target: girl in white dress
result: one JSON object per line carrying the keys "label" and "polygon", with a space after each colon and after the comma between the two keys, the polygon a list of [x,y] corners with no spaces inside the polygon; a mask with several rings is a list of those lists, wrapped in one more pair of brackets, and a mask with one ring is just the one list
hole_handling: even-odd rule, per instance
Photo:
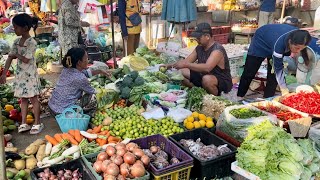
{"label": "girl in white dress", "polygon": [[[15,34],[20,37],[15,40],[8,58],[5,65],[5,68],[0,78],[0,84],[6,83],[6,73],[11,64],[13,59],[17,59],[17,69],[14,86],[15,88],[14,96],[20,98],[21,98],[21,106],[22,122],[18,129],[19,132],[22,132],[30,130],[30,134],[37,134],[42,131],[44,125],[40,121],[40,104],[38,100],[38,96],[40,93],[40,83],[37,72],[36,62],[34,56],[37,46],[37,42],[30,36],[29,31],[33,26],[34,31],[37,27],[38,19],[32,17],[27,14],[19,14],[14,17],[12,21],[13,23]],[[33,110],[35,121],[34,125],[31,127],[26,124],[26,119],[28,108],[28,103],[29,99],[33,106]]]}

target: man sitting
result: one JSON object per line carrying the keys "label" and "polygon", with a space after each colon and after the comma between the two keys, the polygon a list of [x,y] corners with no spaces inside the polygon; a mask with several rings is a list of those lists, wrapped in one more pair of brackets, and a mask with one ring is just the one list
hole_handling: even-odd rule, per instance
{"label": "man sitting", "polygon": [[177,62],[173,64],[164,65],[168,68],[172,68],[181,69],[184,78],[183,84],[189,87],[195,86],[202,87],[209,93],[215,95],[219,95],[223,92],[228,93],[232,88],[232,78],[230,72],[230,67],[229,62],[226,51],[223,46],[213,40],[211,26],[207,23],[198,24],[195,31],[190,35],[195,38],[199,44],[191,54],[185,59]]}

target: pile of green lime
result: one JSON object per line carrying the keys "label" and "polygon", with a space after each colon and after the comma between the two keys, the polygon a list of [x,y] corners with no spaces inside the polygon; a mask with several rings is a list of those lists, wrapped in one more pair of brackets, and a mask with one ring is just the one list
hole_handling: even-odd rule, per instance
{"label": "pile of green lime", "polygon": [[102,127],[105,129],[110,130],[111,135],[115,136],[120,137],[123,139],[128,138],[134,139],[156,134],[161,134],[167,137],[176,133],[179,133],[184,131],[184,129],[177,123],[171,118],[167,117],[160,120],[149,119],[149,120],[144,119],[144,117],[139,115],[132,115],[132,116],[125,118],[127,119],[113,121],[109,126]]}

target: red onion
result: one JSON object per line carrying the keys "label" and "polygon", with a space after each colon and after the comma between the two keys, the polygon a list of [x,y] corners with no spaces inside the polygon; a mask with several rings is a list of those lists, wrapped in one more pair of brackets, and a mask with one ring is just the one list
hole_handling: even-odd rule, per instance
{"label": "red onion", "polygon": [[129,175],[129,168],[130,166],[126,163],[124,163],[120,165],[120,174],[126,177]]}
{"label": "red onion", "polygon": [[150,158],[146,155],[142,156],[141,159],[142,163],[146,166],[148,166],[150,162]]}
{"label": "red onion", "polygon": [[102,161],[106,160],[107,158],[108,160],[108,154],[106,152],[102,152],[98,154],[97,159],[97,160]]}
{"label": "red onion", "polygon": [[119,143],[115,146],[116,150],[122,149],[125,149],[126,147],[127,146],[123,143]]}
{"label": "red onion", "polygon": [[106,152],[110,157],[114,155],[116,153],[116,149],[112,146],[108,146],[106,150]]}
{"label": "red onion", "polygon": [[143,151],[141,149],[137,148],[136,148],[131,152],[139,159],[143,156],[145,155]]}
{"label": "red onion", "polygon": [[123,157],[124,161],[125,162],[130,165],[134,164],[136,160],[135,156],[131,153],[130,152],[126,152],[128,153],[125,153]]}
{"label": "red onion", "polygon": [[112,156],[110,160],[116,164],[116,165],[120,166],[123,162],[123,158],[121,156],[115,155],[113,156]]}
{"label": "red onion", "polygon": [[106,160],[102,162],[101,169],[102,172],[106,172],[107,168],[107,167],[110,163],[110,160]]}
{"label": "red onion", "polygon": [[117,180],[125,180],[127,179],[123,176],[122,175],[118,175]]}
{"label": "red onion", "polygon": [[141,160],[137,160],[135,163],[136,164],[140,164],[138,165],[144,166],[143,162]]}
{"label": "red onion", "polygon": [[116,177],[108,174],[104,173],[103,178],[104,176],[104,180],[116,180]]}
{"label": "red onion", "polygon": [[130,171],[131,175],[135,177],[135,178],[144,176],[146,172],[145,173],[145,169],[143,165],[136,163],[130,168]]}
{"label": "red onion", "polygon": [[117,176],[118,176],[120,171],[118,166],[114,163],[110,163],[107,167],[107,170],[105,171],[107,175],[108,174],[116,177]]}
{"label": "red onion", "polygon": [[117,149],[117,150],[116,154],[120,156],[123,156],[127,151],[125,148],[123,149]]}

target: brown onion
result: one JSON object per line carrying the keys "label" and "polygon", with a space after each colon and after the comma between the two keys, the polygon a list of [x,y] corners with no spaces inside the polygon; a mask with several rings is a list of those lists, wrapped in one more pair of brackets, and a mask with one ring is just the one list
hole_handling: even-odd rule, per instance
{"label": "brown onion", "polygon": [[116,154],[120,156],[123,156],[127,151],[125,148],[123,149],[117,149],[117,150]]}
{"label": "brown onion", "polygon": [[125,149],[126,147],[127,146],[123,143],[119,143],[115,146],[116,150],[122,149]]}
{"label": "brown onion", "polygon": [[103,161],[109,158],[107,153],[106,152],[102,152],[98,154],[97,159],[97,160],[102,161]]}
{"label": "brown onion", "polygon": [[111,157],[110,160],[114,163],[119,166],[123,163],[123,158],[121,156],[115,155]]}
{"label": "brown onion", "polygon": [[158,152],[160,148],[157,146],[151,146],[150,149],[150,151],[154,154]]}
{"label": "brown onion", "polygon": [[116,177],[108,174],[104,173],[103,178],[104,176],[104,180],[116,180]]}
{"label": "brown onion", "polygon": [[134,163],[137,164],[144,166],[143,162],[140,160],[138,160]]}
{"label": "brown onion", "polygon": [[135,177],[135,178],[144,176],[146,172],[145,173],[145,169],[144,166],[136,163],[130,168],[130,174]]}
{"label": "brown onion", "polygon": [[106,160],[102,162],[101,169],[102,172],[106,172],[107,168],[108,164],[109,166],[110,160]]}
{"label": "brown onion", "polygon": [[106,149],[106,153],[111,157],[112,156],[116,153],[116,149],[112,146],[108,146]]}
{"label": "brown onion", "polygon": [[107,167],[107,170],[105,171],[107,175],[108,174],[116,177],[117,176],[119,175],[120,170],[118,166],[114,163],[110,163]]}
{"label": "brown onion", "polygon": [[128,153],[125,153],[123,157],[124,161],[125,162],[130,165],[134,164],[136,160],[135,156],[131,153],[130,152],[126,152]]}
{"label": "brown onion", "polygon": [[142,156],[141,159],[142,163],[146,166],[148,166],[150,162],[150,158],[146,155]]}
{"label": "brown onion", "polygon": [[120,165],[120,174],[126,177],[129,175],[129,170],[130,166],[126,163],[124,163]]}
{"label": "brown onion", "polygon": [[98,173],[100,173],[102,170],[101,171],[102,161],[96,161],[93,165],[94,170]]}
{"label": "brown onion", "polygon": [[133,151],[132,150],[139,147],[138,146],[136,143],[131,143],[133,142],[129,143],[126,145],[126,149],[129,151]]}
{"label": "brown onion", "polygon": [[131,152],[139,159],[143,156],[145,155],[143,151],[144,150],[138,149],[140,148],[136,148]]}

